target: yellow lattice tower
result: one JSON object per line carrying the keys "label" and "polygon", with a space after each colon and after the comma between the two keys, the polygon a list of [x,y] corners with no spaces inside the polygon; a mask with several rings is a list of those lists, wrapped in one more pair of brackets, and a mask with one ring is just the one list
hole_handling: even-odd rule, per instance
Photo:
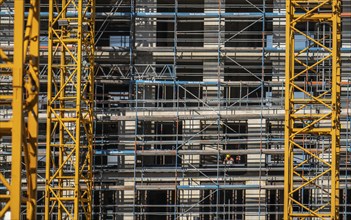
{"label": "yellow lattice tower", "polygon": [[93,182],[92,165],[93,135],[94,67],[94,40],[95,0],[64,0],[60,1],[49,1],[49,32],[48,55],[48,101],[46,172],[45,219],[91,219],[92,207],[92,186]]}
{"label": "yellow lattice tower", "polygon": [[7,211],[11,213],[11,219],[21,219],[21,211],[25,211],[27,219],[36,219],[36,212],[37,166],[38,110],[39,76],[39,0],[30,0],[27,19],[25,20],[25,0],[16,0],[14,1],[0,1],[4,4],[9,3],[13,3],[14,7],[13,34],[13,40],[11,40],[13,47],[12,51],[6,52],[0,47],[0,75],[2,83],[6,83],[4,79],[8,80],[9,85],[0,84],[0,103],[1,111],[7,112],[9,117],[2,117],[0,124],[0,138],[6,136],[11,137],[11,143],[9,155],[3,162],[7,163],[11,162],[11,169],[7,171],[5,166],[0,165],[0,184],[5,190],[0,191],[0,218],[4,217]]}
{"label": "yellow lattice tower", "polygon": [[[286,5],[286,69],[285,108],[285,170],[284,219],[339,219],[339,163],[340,141],[340,56],[341,22],[340,18],[341,8],[341,0],[287,0]],[[302,195],[308,191],[313,198],[306,202]]]}

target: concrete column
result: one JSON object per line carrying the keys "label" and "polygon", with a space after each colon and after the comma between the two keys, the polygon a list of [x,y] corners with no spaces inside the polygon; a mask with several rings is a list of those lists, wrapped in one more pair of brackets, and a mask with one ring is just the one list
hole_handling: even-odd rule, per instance
{"label": "concrete column", "polygon": [[[212,50],[213,51],[218,51],[218,43],[219,33],[221,38],[224,38],[224,34],[222,34],[218,29],[224,30],[224,22],[219,22],[218,18],[204,18],[204,47]],[[212,82],[223,81],[224,77],[223,72],[224,74],[224,69],[223,65],[220,65],[217,57],[213,57],[212,59],[204,60],[203,65],[203,81],[208,82]],[[204,13],[214,13],[225,12],[224,5],[223,3],[222,8],[219,12],[218,0],[204,0],[205,3],[204,8]],[[217,87],[211,86],[204,92],[204,96],[208,99],[212,99],[216,100],[218,96],[218,92],[220,92],[220,97],[223,97],[223,91],[219,91]]]}
{"label": "concrete column", "polygon": [[[266,203],[266,191],[263,189],[247,189],[245,195],[245,202],[247,205],[245,212],[246,219],[255,220],[266,220],[265,213],[265,208],[264,204]],[[248,120],[248,134],[257,134],[257,138],[259,138],[261,132],[265,133],[266,128],[266,124],[265,120],[255,119],[251,119],[253,120]],[[255,154],[247,154],[247,167],[251,167],[259,169],[265,167],[265,155]],[[261,187],[265,185],[265,181],[247,181],[246,184],[249,185],[260,185]],[[252,144],[248,143],[248,149],[260,149],[260,144]],[[262,203],[262,206],[257,205]],[[261,174],[264,175],[264,173]]]}

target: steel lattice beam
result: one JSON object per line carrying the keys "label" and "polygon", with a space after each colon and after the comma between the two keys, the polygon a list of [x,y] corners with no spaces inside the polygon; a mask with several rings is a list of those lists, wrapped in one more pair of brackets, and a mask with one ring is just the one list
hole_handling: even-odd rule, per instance
{"label": "steel lattice beam", "polygon": [[[45,219],[55,218],[60,219],[91,219],[92,209],[92,186],[93,182],[92,169],[93,127],[94,77],[94,30],[95,0],[64,0],[62,1],[50,1],[49,10],[49,40],[48,63],[48,88],[47,131],[46,178]],[[71,12],[77,12],[75,16],[66,16]]]}
{"label": "steel lattice beam", "polygon": [[[15,11],[13,23],[14,29],[14,53],[13,57],[8,57],[4,51],[0,49],[0,75],[4,74],[9,75],[12,80],[12,84],[7,94],[0,94],[1,103],[2,107],[12,113],[11,117],[4,121],[0,121],[0,136],[11,136],[12,143],[11,150],[11,166],[11,171],[10,175],[0,172],[0,184],[5,187],[4,194],[0,194],[0,218],[4,217],[8,210],[11,214],[11,219],[21,219],[22,212],[24,209],[27,219],[36,219],[37,187],[37,163],[38,131],[38,104],[39,82],[39,20],[40,11],[39,0],[31,0],[29,4],[28,16],[25,20],[25,0],[17,0],[13,2]],[[25,193],[23,193],[23,187],[25,184]],[[6,107],[6,103],[12,103]],[[25,173],[25,179],[21,174]]]}
{"label": "steel lattice beam", "polygon": [[[288,0],[286,4],[286,71],[285,104],[285,164],[284,219],[339,219],[339,165],[340,143],[340,55],[341,23],[340,17],[341,9],[341,0]],[[324,92],[314,89],[309,85],[313,83],[321,83],[326,85]],[[309,201],[303,198],[303,194],[308,192],[312,195],[313,200]],[[298,171],[302,166],[309,166],[311,171]],[[316,144],[302,144],[305,140],[314,140]],[[320,48],[317,52],[309,51],[311,47]],[[298,82],[305,82],[303,87]],[[303,43],[297,41],[304,38]],[[305,55],[309,58],[301,58]]]}

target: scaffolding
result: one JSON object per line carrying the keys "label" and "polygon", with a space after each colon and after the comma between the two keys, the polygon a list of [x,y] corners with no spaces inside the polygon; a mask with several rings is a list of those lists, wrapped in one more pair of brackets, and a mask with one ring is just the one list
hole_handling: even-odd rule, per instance
{"label": "scaffolding", "polygon": [[92,168],[93,146],[93,115],[94,93],[94,49],[95,1],[69,0],[65,1],[49,1],[49,29],[48,52],[48,89],[46,153],[46,178],[45,201],[45,219],[92,219],[92,197],[93,177]]}
{"label": "scaffolding", "polygon": [[[37,199],[36,195],[37,187],[37,170],[38,126],[38,104],[39,80],[39,1],[32,0],[26,5],[24,1],[18,0],[14,1],[0,1],[1,7],[8,8],[12,7],[16,12],[12,18],[6,21],[1,21],[5,37],[12,49],[6,51],[0,48],[0,106],[1,110],[0,129],[0,137],[3,142],[6,138],[9,144],[1,145],[0,154],[2,158],[0,164],[0,218],[7,217],[13,219],[19,219],[23,212],[28,219],[34,219],[36,215]],[[6,32],[12,29],[12,34]],[[25,20],[25,13],[29,14]],[[25,6],[29,6],[28,11]]]}
{"label": "scaffolding", "polygon": [[[99,34],[98,50],[106,51],[97,58],[97,115],[102,124],[97,124],[95,172],[100,182],[96,182],[95,211],[103,214],[101,218],[148,219],[158,218],[169,219],[284,219],[284,139],[285,49],[286,1],[139,1],[117,1],[106,17],[97,22],[126,28],[101,28],[104,32]],[[319,45],[314,45],[314,39],[322,39],[324,35],[331,35],[332,31],[325,23],[318,25],[313,21],[302,20],[307,25],[306,34],[295,34],[295,53],[309,47],[300,58],[310,66],[317,62],[310,57],[321,61],[326,54]],[[349,203],[348,153],[346,147],[349,130],[346,124],[347,111],[340,115],[342,124],[340,156],[340,195],[333,194],[340,198],[340,218],[346,219],[350,214],[345,205]],[[307,73],[321,72],[317,79],[306,78],[297,80],[294,84],[310,93],[314,91],[321,94],[330,89],[331,62],[325,59]],[[309,177],[313,172],[323,168],[304,152],[294,156],[295,166],[300,164],[297,170]],[[344,23],[343,34],[342,59],[347,60],[349,40],[348,14],[341,15]],[[307,149],[325,148],[328,141],[305,135],[303,143]],[[317,203],[312,196],[318,192],[306,187],[299,193],[295,193],[294,198],[309,204]],[[348,110],[347,95],[342,94],[339,103]],[[229,165],[224,163],[227,153],[234,157],[234,164]],[[343,1],[343,11],[347,13],[351,2]],[[349,73],[349,65],[344,63],[343,70],[346,78]],[[346,82],[342,84],[343,92],[348,91],[350,85]],[[295,91],[296,98],[304,98],[302,91]],[[111,55],[116,58],[114,63],[107,61]],[[115,83],[120,85],[118,92],[112,88]],[[303,71],[304,66],[300,65],[295,71]],[[330,39],[325,39],[321,44],[330,43]],[[308,103],[308,107],[312,108],[312,103]]]}
{"label": "scaffolding", "polygon": [[[95,13],[77,3],[85,4],[91,1],[66,0],[41,3],[41,27],[50,27],[40,32],[41,86],[39,97],[38,208],[37,213],[38,219],[82,218],[101,219],[134,219],[141,220],[162,219],[203,220],[226,219],[275,220],[284,218],[284,157],[285,101],[286,0],[98,0]],[[339,219],[347,219],[351,217],[350,162],[350,103],[351,1],[343,0],[341,6],[340,63],[341,67],[340,102],[340,120],[339,195]],[[330,53],[324,48],[332,48],[333,33],[330,22],[302,21],[296,27],[305,34],[295,33],[291,53],[308,49],[297,59],[313,68],[293,83],[312,96],[317,96],[331,89],[332,58],[323,60]],[[306,153],[297,152],[292,161],[295,166],[301,164],[296,170],[307,178],[315,176],[328,166]],[[0,10],[0,47],[10,55],[13,48],[6,38],[3,30],[14,14],[12,5],[1,5]],[[319,191],[307,186],[292,198],[314,208],[323,198],[314,195]],[[330,144],[325,134],[321,140],[312,135],[307,135],[296,143],[308,149],[324,149]],[[0,169],[9,175],[9,157],[2,156],[8,151],[11,140],[2,138],[0,144]],[[306,114],[326,114],[327,107],[314,109],[315,104],[307,103]],[[293,91],[295,99],[308,99],[308,95],[300,91]],[[306,69],[305,65],[295,64],[295,73]],[[330,6],[321,8],[320,13],[330,11]],[[88,168],[78,178],[79,168]],[[78,38],[79,27],[86,38]],[[12,113],[1,108],[1,116]],[[292,211],[303,213],[295,204]],[[96,29],[89,23],[95,17]],[[0,194],[7,194],[0,183]],[[330,124],[318,123],[320,129]],[[76,20],[83,10],[82,20]],[[296,16],[305,14],[299,9]],[[320,158],[329,160],[326,153]],[[301,184],[297,176],[294,183]],[[314,71],[320,73],[313,79]],[[326,181],[317,183],[324,187]],[[95,30],[95,42],[91,37]],[[324,63],[313,66],[319,60]],[[296,122],[296,126],[302,126],[302,122]],[[322,212],[328,212],[331,206]]]}

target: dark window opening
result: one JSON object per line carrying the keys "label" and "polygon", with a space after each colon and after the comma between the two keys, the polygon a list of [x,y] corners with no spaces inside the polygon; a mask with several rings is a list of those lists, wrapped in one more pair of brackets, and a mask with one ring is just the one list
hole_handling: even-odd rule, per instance
{"label": "dark window opening", "polygon": [[200,220],[213,220],[217,219],[217,214],[219,215],[219,219],[230,219],[245,220],[245,210],[244,206],[245,202],[245,190],[222,190],[215,192],[212,190],[202,190],[201,193],[201,198],[203,199],[201,203],[201,211]]}
{"label": "dark window opening", "polygon": [[266,164],[269,166],[283,166],[284,164],[284,157],[282,145],[278,143],[275,143],[273,140],[281,139],[284,135],[284,121],[278,120],[267,120],[266,123],[266,131],[268,135],[268,139],[269,141],[267,144],[267,148],[270,149],[275,150],[276,154],[267,154],[266,157]]}
{"label": "dark window opening", "polygon": [[[202,85],[183,85],[181,84],[178,86],[179,90],[179,97],[180,101],[179,106],[182,107],[192,107],[196,106],[200,107],[201,104],[199,100],[201,100],[203,95],[203,89]],[[191,82],[202,81],[204,77],[200,76],[181,76],[177,77],[179,81]]]}
{"label": "dark window opening", "polygon": [[276,189],[278,190],[267,190],[266,192],[268,215],[268,219],[270,220],[283,219],[283,215],[284,207],[283,208],[284,200],[284,190]]}
{"label": "dark window opening", "polygon": [[[204,24],[203,19],[197,19],[191,18],[186,20],[178,19],[177,26],[177,46],[194,47],[203,47],[203,36]],[[170,47],[174,46],[174,32],[175,34],[174,24],[175,20],[172,18],[157,18],[157,46],[164,47]],[[190,1],[186,0],[178,0],[178,13],[204,13],[204,0],[194,0]],[[157,10],[158,13],[168,12],[175,12],[174,4],[167,0],[157,0],[158,7]]]}
{"label": "dark window opening", "polygon": [[[299,202],[305,206],[305,207],[310,208],[315,208],[312,203],[316,201],[311,200],[313,199],[313,196],[311,190],[313,189],[307,189],[303,188],[303,189],[296,191],[293,195],[294,200],[298,201]],[[297,212],[301,212],[305,211],[301,206],[295,205],[293,206],[293,210]],[[315,194],[314,196],[316,196]]]}
{"label": "dark window opening", "polygon": [[[263,41],[263,27],[266,33],[272,31],[273,23],[271,22],[266,22],[264,25],[259,19],[254,17],[252,18],[225,18],[225,37],[226,41],[225,46],[228,47],[265,47],[265,41]],[[250,1],[242,0],[225,0],[226,7],[225,12],[228,13],[258,13],[264,8],[263,4],[261,0],[254,0]],[[273,8],[269,5],[272,5],[273,1],[266,1],[266,12],[272,12]],[[257,6],[260,10],[256,9]],[[265,25],[265,27],[262,26]]]}
{"label": "dark window opening", "polygon": [[[182,62],[178,62],[177,65],[177,80],[179,81],[192,82],[202,82],[203,80],[203,63],[201,62],[191,62],[191,64]],[[201,102],[200,101],[203,97],[203,87],[202,85],[198,85],[194,84],[196,85],[183,85],[179,86],[179,97],[181,100],[179,104],[182,107],[186,107],[186,106],[190,107],[201,106]],[[193,101],[188,101],[191,100]]]}
{"label": "dark window opening", "polygon": [[107,165],[107,156],[103,155],[95,155],[94,158],[94,166],[98,167],[102,167]]}
{"label": "dark window opening", "polygon": [[[131,31],[132,21],[129,19],[111,19],[107,22],[103,19],[96,19],[95,23],[96,29],[95,28],[97,41],[96,40],[97,46],[111,46],[111,40],[110,36],[114,36],[123,37],[129,38]],[[99,12],[104,13],[109,12],[112,10],[118,13],[131,13],[131,4],[130,0],[126,0],[119,4],[115,4],[115,1],[107,0],[100,0],[96,2],[96,12],[99,13]],[[114,5],[113,8],[111,8],[111,5]]]}
{"label": "dark window opening", "polygon": [[[152,141],[157,141],[156,144],[150,144],[138,145],[137,148],[139,150],[160,150],[158,151],[167,150],[175,150],[180,145],[176,142],[182,140],[182,122],[155,122],[153,123],[149,121],[138,121],[138,135],[143,142]],[[137,167],[148,166],[167,166],[165,167],[174,166],[181,166],[181,159],[179,156],[171,155],[161,155],[149,156],[137,156]]]}
{"label": "dark window opening", "polygon": [[174,107],[176,106],[177,94],[177,87],[173,85],[167,85],[159,84],[155,86],[155,90],[156,90],[155,94],[157,102],[155,104],[156,107]]}
{"label": "dark window opening", "polygon": [[102,152],[101,154],[97,154],[93,156],[94,162],[94,166],[99,167],[103,167],[109,165],[108,162],[108,156],[103,153],[107,150],[113,150],[118,149],[118,148],[117,144],[119,139],[118,132],[118,122],[116,121],[111,121],[110,117],[109,117],[104,116],[100,122],[96,123],[95,128],[95,134],[94,149]]}
{"label": "dark window opening", "polygon": [[157,41],[156,46],[161,47],[170,47],[174,46],[174,24],[173,20],[165,18],[162,18],[162,20],[158,19],[157,26],[157,34],[156,32]]}
{"label": "dark window opening", "polygon": [[340,219],[344,220],[348,220],[351,219],[351,189],[340,189]]}
{"label": "dark window opening", "polygon": [[203,86],[192,82],[203,82],[203,76],[201,75],[203,70],[202,66],[202,62],[193,62],[189,65],[181,62],[178,62],[177,75],[176,81],[182,81],[178,83],[177,82],[170,84],[159,84],[154,86],[155,92],[155,98],[157,101],[155,104],[156,107],[196,107],[196,106],[200,107],[201,103],[199,100],[203,98]]}
{"label": "dark window opening", "polygon": [[[96,107],[99,111],[105,109],[112,108],[125,107],[128,105],[125,103],[123,103],[123,100],[128,100],[129,85],[124,85],[122,84],[117,87],[115,85],[111,84],[100,84],[102,85],[97,85],[95,88],[95,93]],[[109,72],[109,71],[106,67],[106,71]]]}
{"label": "dark window opening", "polygon": [[174,211],[174,207],[170,207],[175,204],[176,194],[174,190],[150,190],[146,191],[142,190],[137,192],[137,196],[136,201],[137,204],[142,206],[136,208],[138,214],[136,217],[137,220],[152,220],[156,219],[161,220],[168,220],[172,219]]}
{"label": "dark window opening", "polygon": [[[232,62],[229,61],[225,63],[224,76],[224,80],[230,84],[224,88],[224,97],[228,105],[233,105],[237,106],[246,105],[260,105],[262,101],[262,95],[264,99],[265,98],[269,89],[269,87],[261,85],[260,80],[262,79],[265,81],[272,81],[272,74],[264,74],[264,77],[262,77],[262,69],[261,64],[257,63],[249,62],[241,62],[242,67]],[[266,63],[264,71],[269,73],[271,69],[266,67],[271,67],[271,63]],[[230,82],[241,82],[234,85],[231,85]],[[263,95],[262,92],[262,86],[263,86]]]}

